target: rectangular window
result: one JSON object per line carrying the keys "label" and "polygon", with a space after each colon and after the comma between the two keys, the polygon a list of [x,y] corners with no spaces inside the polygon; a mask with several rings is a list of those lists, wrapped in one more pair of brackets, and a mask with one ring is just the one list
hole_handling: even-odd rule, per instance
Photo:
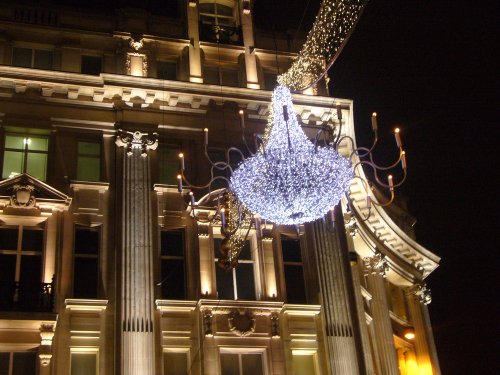
{"label": "rectangular window", "polygon": [[21,310],[28,311],[36,311],[41,297],[42,263],[42,259],[44,244],[44,232],[42,228],[25,226],[17,227],[0,227],[0,310],[10,310],[15,307]]}
{"label": "rectangular window", "polygon": [[173,80],[177,80],[177,63],[173,61],[157,61],[157,79]]}
{"label": "rectangular window", "polygon": [[100,233],[98,228],[90,228],[77,225],[75,226],[74,249],[73,291],[74,298],[98,298],[99,265]]}
{"label": "rectangular window", "polygon": [[99,75],[102,71],[102,61],[101,57],[95,56],[90,56],[82,55],[81,58],[81,73],[83,74],[94,75]]}
{"label": "rectangular window", "polygon": [[307,303],[304,277],[302,256],[300,242],[298,239],[294,239],[283,236],[281,238],[281,244],[283,261],[285,282],[287,301],[289,303],[303,304]]}
{"label": "rectangular window", "polygon": [[188,375],[188,356],[186,352],[164,352],[163,360],[164,368],[163,375]]}
{"label": "rectangular window", "polygon": [[0,375],[32,375],[36,374],[37,354],[35,351],[28,351],[26,352],[0,352]]}
{"label": "rectangular window", "polygon": [[160,232],[160,250],[161,272],[161,280],[162,298],[167,299],[183,300],[186,298],[185,263],[185,247],[184,230],[179,229],[177,230],[166,230]]}
{"label": "rectangular window", "polygon": [[178,175],[180,169],[179,158],[179,146],[160,146],[158,149],[159,180],[161,184],[177,185],[177,180],[176,176]]}
{"label": "rectangular window", "polygon": [[40,49],[23,48],[13,47],[13,54],[12,65],[14,66],[30,68],[44,69],[49,70],[53,69],[53,51]]}
{"label": "rectangular window", "polygon": [[78,141],[77,152],[77,180],[82,181],[100,181],[101,173],[101,143],[97,141],[84,140]]}
{"label": "rectangular window", "polygon": [[238,71],[236,68],[231,68],[211,66],[204,66],[204,83],[227,86],[236,87],[240,86],[239,82]]}
{"label": "rectangular window", "polygon": [[97,353],[93,352],[72,352],[71,355],[71,375],[97,375]]}
{"label": "rectangular window", "polygon": [[239,256],[238,266],[227,271],[218,265],[218,260],[217,256],[220,255],[220,251],[222,242],[222,238],[215,238],[214,243],[216,275],[217,291],[219,299],[232,300],[256,300],[255,281],[255,271],[254,273],[255,262],[252,257],[250,241],[246,241]]}
{"label": "rectangular window", "polygon": [[268,72],[264,72],[264,86],[266,90],[274,90],[275,86],[276,88],[277,80],[277,74],[275,73]]}
{"label": "rectangular window", "polygon": [[47,133],[47,132],[35,129],[6,128],[5,142],[2,175],[2,179],[10,178],[22,173],[27,173],[43,181],[46,179],[49,141],[48,136],[39,133]]}
{"label": "rectangular window", "polygon": [[263,359],[261,353],[220,353],[221,371],[221,375],[263,375]]}
{"label": "rectangular window", "polygon": [[314,354],[293,354],[292,359],[293,357],[293,363],[294,375],[312,375],[316,374],[315,365],[315,361]]}

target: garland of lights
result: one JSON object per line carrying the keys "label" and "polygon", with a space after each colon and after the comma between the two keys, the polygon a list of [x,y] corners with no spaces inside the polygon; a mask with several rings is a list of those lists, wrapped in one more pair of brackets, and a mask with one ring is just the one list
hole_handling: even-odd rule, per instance
{"label": "garland of lights", "polygon": [[350,36],[368,0],[324,0],[311,30],[308,35],[306,42],[299,54],[288,71],[278,77],[279,84],[284,85],[294,90],[301,91],[306,89],[312,86],[324,76],[339,54]]}
{"label": "garland of lights", "polygon": [[312,221],[324,216],[329,210],[337,204],[341,197],[347,190],[353,173],[350,162],[344,158],[332,147],[315,145],[308,139],[299,125],[294,112],[290,90],[284,86],[278,86],[273,93],[271,118],[272,122],[267,128],[268,138],[257,153],[240,164],[231,177],[231,188],[242,203],[251,211],[276,224],[299,224]]}

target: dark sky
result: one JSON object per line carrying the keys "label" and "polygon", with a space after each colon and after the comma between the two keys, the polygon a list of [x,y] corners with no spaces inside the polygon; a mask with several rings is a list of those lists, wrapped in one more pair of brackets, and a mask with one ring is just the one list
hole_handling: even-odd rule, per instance
{"label": "dark sky", "polygon": [[[498,279],[495,274],[498,269],[499,226],[497,216],[500,191],[498,187],[499,162],[497,156],[499,146],[498,99],[494,95],[498,90],[498,34],[499,14],[496,2],[479,1],[475,2],[415,0],[371,0],[368,5],[351,39],[339,59],[330,71],[333,96],[353,99],[358,143],[368,142],[371,136],[370,115],[375,110],[379,115],[379,122],[383,127],[380,135],[388,141],[388,147],[393,147],[393,138],[389,131],[397,125],[402,129],[403,142],[408,156],[409,178],[401,192],[409,198],[409,210],[418,220],[415,228],[419,242],[442,258],[441,265],[427,280],[434,297],[430,309],[442,372],[446,375],[500,374],[499,337]],[[270,19],[276,20],[278,29],[298,25],[308,0],[256,0],[255,18],[271,8],[272,1],[280,14]],[[320,0],[309,0],[309,8],[316,12]],[[302,29],[308,30],[313,17],[307,16]]]}

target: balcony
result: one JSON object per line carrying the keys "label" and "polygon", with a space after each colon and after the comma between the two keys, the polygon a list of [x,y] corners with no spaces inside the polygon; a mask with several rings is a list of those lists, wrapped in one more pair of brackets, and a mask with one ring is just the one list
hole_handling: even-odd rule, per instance
{"label": "balcony", "polygon": [[236,27],[221,25],[217,25],[204,23],[200,23],[199,27],[200,39],[201,41],[234,45],[238,45],[239,46],[243,45],[242,32],[240,27]]}
{"label": "balcony", "polygon": [[40,312],[50,312],[53,310],[54,302],[54,280],[51,283],[25,284],[18,282],[7,283],[0,285],[0,311]]}

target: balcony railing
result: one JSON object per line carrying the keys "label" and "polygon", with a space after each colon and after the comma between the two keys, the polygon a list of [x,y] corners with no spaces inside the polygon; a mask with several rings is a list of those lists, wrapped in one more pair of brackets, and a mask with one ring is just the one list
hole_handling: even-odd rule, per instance
{"label": "balcony railing", "polygon": [[0,285],[0,311],[17,311],[40,312],[49,312],[53,311],[54,301],[54,280],[50,283],[37,283],[39,284],[28,283],[30,284],[17,282],[7,283]]}
{"label": "balcony railing", "polygon": [[200,36],[200,40],[208,42],[217,43],[236,45],[243,45],[242,33],[240,27],[235,27],[202,23],[201,22],[199,28]]}

